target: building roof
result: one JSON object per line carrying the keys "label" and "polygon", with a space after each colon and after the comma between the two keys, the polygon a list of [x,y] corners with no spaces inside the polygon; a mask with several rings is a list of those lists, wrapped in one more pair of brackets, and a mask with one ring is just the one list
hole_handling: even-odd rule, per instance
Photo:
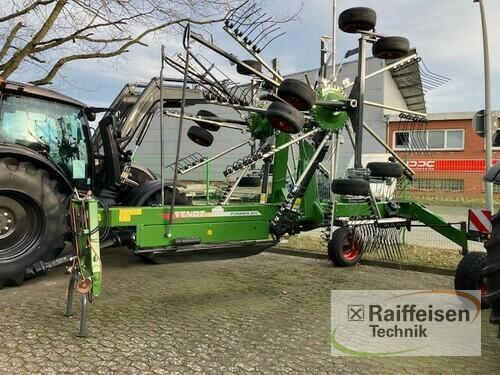
{"label": "building roof", "polygon": [[[472,120],[476,112],[472,112],[466,111],[468,112],[450,112],[434,113],[430,113],[426,116],[428,121],[436,121],[459,120]],[[389,122],[395,122],[399,121],[399,117],[397,115],[389,116]],[[500,109],[492,112],[497,115],[498,118],[500,118]]]}
{"label": "building roof", "polygon": [[[401,69],[391,69],[390,73],[409,109],[415,111],[426,113],[426,106],[421,74],[418,63],[411,63],[409,64],[405,64]],[[387,60],[386,64],[390,64],[395,62],[398,60]],[[415,48],[408,53],[411,54],[416,53]]]}
{"label": "building roof", "polygon": [[[426,107],[421,75],[418,63],[414,63],[412,64],[405,64],[403,69],[396,70],[392,69],[390,72],[392,78],[395,82],[402,97],[410,110],[426,113]],[[289,77],[308,74],[316,74],[319,70],[319,68],[301,71],[286,75],[285,77]],[[343,64],[344,66],[353,64],[357,64],[357,59]],[[398,60],[386,60],[385,65],[391,64]],[[326,69],[329,73],[331,70],[331,65]],[[367,60],[377,59],[374,57],[368,57]],[[416,53],[415,48],[409,52],[411,53]],[[339,65],[337,65],[338,70]]]}

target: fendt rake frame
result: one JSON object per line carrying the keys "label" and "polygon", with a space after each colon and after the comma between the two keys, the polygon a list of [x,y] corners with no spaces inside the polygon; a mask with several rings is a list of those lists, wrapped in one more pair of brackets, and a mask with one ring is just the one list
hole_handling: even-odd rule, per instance
{"label": "fendt rake frame", "polygon": [[[183,175],[248,144],[253,145],[260,141],[258,150],[233,168],[226,170],[226,177],[239,174],[224,198],[217,204],[181,206],[165,201],[164,188],[160,205],[148,207],[102,207],[90,193],[73,198],[74,221],[74,245],[78,249],[77,258],[70,270],[72,276],[69,288],[67,314],[72,313],[73,285],[82,295],[82,311],[80,335],[86,336],[86,320],[88,301],[100,294],[102,269],[100,254],[101,248],[124,245],[129,246],[135,254],[147,257],[159,255],[175,256],[185,254],[217,254],[239,251],[244,254],[254,254],[277,243],[283,235],[323,227],[327,230],[327,241],[331,240],[334,226],[355,226],[359,220],[377,227],[397,226],[411,228],[412,221],[418,221],[432,228],[467,251],[467,236],[464,226],[458,229],[415,202],[399,201],[395,202],[377,201],[372,197],[353,203],[330,192],[328,199],[319,199],[317,189],[317,180],[320,175],[331,183],[336,173],[341,132],[346,128],[355,151],[355,168],[362,169],[361,159],[364,130],[386,149],[405,170],[405,175],[410,178],[415,174],[404,162],[363,120],[363,111],[365,104],[422,116],[426,114],[366,101],[364,97],[365,81],[390,69],[396,68],[415,59],[414,53],[369,75],[365,75],[366,45],[383,36],[372,32],[360,32],[359,47],[358,78],[354,84],[343,87],[335,86],[336,72],[327,80],[326,73],[327,61],[336,61],[322,49],[320,82],[316,85],[316,102],[310,111],[302,111],[306,123],[301,134],[296,136],[274,129],[266,118],[267,107],[255,99],[255,93],[266,85],[271,95],[278,101],[285,101],[277,95],[277,90],[285,79],[279,74],[276,61],[271,68],[235,28],[237,21],[228,20],[224,28],[244,49],[267,69],[270,77],[191,31],[188,24],[184,36],[185,57],[179,61],[166,56],[162,46],[162,64],[159,83],[159,111],[161,128],[160,143],[164,142],[164,116],[179,119],[173,191],[175,195],[178,174]],[[185,120],[214,125],[248,133],[253,138],[212,156],[204,157],[184,167],[180,167],[182,125]],[[207,69],[192,52],[190,45],[191,40],[245,69],[252,74],[251,100],[236,96],[219,82],[211,67]],[[258,203],[234,203],[229,200],[242,177],[254,164],[263,162],[261,190]],[[242,120],[211,118],[186,113],[186,106],[200,103],[214,104],[231,107],[238,111]],[[180,113],[164,107],[170,98],[164,96],[164,82],[175,82],[183,83]],[[182,79],[163,78],[165,63],[184,75]],[[150,120],[139,130],[134,155],[152,121]],[[99,228],[112,233],[109,239],[101,241],[97,238]],[[332,154],[330,168],[325,168],[320,164],[328,153]],[[161,185],[165,186],[163,148],[161,154]],[[187,96],[188,84],[195,84],[200,88],[189,91],[194,100]],[[354,86],[349,98],[344,93],[344,88]],[[294,145],[298,145],[299,155],[295,160]],[[292,155],[295,171],[288,163]],[[189,63],[193,58],[199,68]],[[271,163],[274,170],[270,178]]]}

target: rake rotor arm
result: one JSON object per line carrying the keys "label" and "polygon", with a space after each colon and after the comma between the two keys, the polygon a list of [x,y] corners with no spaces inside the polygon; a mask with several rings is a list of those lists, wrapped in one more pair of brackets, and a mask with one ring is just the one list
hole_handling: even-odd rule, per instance
{"label": "rake rotor arm", "polygon": [[[280,146],[275,148],[270,151],[265,153],[259,158],[246,165],[247,166],[251,166],[258,162],[259,161],[268,158],[273,155],[282,150],[300,141],[317,133],[323,130],[320,128],[316,128],[304,134],[288,142],[287,142]],[[241,169],[237,169],[226,175],[226,177],[228,177],[239,171]]]}
{"label": "rake rotor arm", "polygon": [[[222,121],[216,121],[205,118],[200,116],[184,115],[183,117],[187,120],[201,122],[231,129],[238,130],[242,132],[246,132],[247,130],[245,127],[234,125],[230,123]],[[164,114],[170,117],[179,118],[181,117],[181,113],[174,111],[164,111]],[[238,119],[236,123],[243,123],[243,121],[238,121]]]}
{"label": "rake rotor arm", "polygon": [[251,66],[241,61],[233,55],[225,51],[219,47],[212,43],[206,40],[200,35],[195,33],[191,33],[191,38],[196,41],[215,52],[224,57],[235,64],[239,65],[243,67],[266,82],[276,87],[280,87],[280,82],[266,76],[259,71],[255,69]]}
{"label": "rake rotor arm", "polygon": [[186,169],[180,170],[179,169],[179,174],[183,175],[206,164],[211,162],[245,145],[250,144],[251,144],[251,141],[246,141],[239,144],[221,152],[221,153],[215,155],[197,164]]}

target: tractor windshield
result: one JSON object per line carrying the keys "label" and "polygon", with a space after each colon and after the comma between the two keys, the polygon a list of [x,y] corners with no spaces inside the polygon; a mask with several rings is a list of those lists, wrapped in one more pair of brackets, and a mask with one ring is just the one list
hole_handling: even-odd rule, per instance
{"label": "tractor windshield", "polygon": [[89,157],[88,138],[85,133],[88,129],[88,122],[81,108],[66,104],[32,97],[4,94],[1,99],[0,108],[0,142],[21,145],[36,151],[48,158],[60,168],[68,178],[79,188],[87,188],[89,181]]}

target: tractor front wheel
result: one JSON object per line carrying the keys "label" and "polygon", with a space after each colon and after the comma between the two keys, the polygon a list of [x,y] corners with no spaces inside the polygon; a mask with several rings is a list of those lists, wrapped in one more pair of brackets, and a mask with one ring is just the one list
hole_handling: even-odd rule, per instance
{"label": "tractor front wheel", "polygon": [[350,228],[344,227],[338,229],[333,232],[332,238],[328,243],[328,258],[336,265],[342,267],[352,267],[360,262],[362,254],[362,246],[360,241],[355,238],[354,231]]}
{"label": "tractor front wheel", "polygon": [[29,162],[20,161],[13,158],[0,159],[0,288],[4,285],[19,285],[24,281],[26,269],[30,267],[36,262],[53,260],[64,248],[64,240],[69,230],[67,218],[66,196],[58,191],[57,182],[51,179],[49,175],[45,170],[39,169]]}
{"label": "tractor front wheel", "polygon": [[484,252],[470,252],[462,258],[457,268],[454,282],[455,286],[455,290],[480,290],[481,294],[481,308],[489,308],[490,304],[486,296],[488,292],[488,283],[486,277],[481,270],[486,266],[487,254]]}

